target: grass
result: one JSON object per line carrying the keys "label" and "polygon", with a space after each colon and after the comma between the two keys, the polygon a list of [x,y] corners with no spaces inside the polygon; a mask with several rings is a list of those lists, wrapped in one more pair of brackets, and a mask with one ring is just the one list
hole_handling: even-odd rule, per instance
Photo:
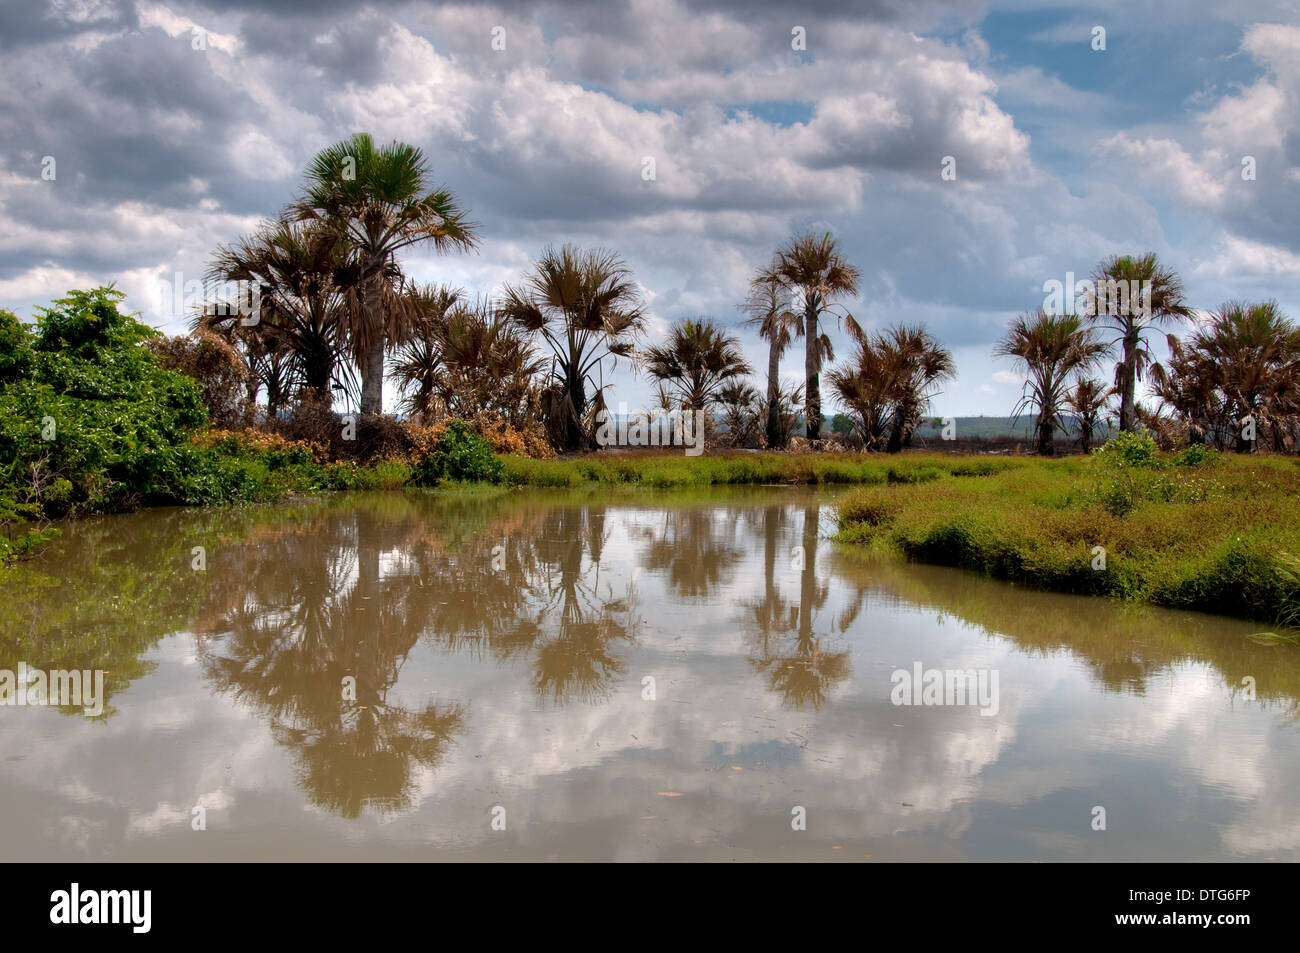
{"label": "grass", "polygon": [[1056,460],[1028,459],[974,481],[945,476],[925,482],[865,487],[848,492],[838,501],[839,539],[926,562],[961,567],[1047,589],[1126,598],[1163,606],[1186,608],[1288,625],[1299,617],[1300,579],[1295,570],[1300,549],[1300,461],[1290,458],[1152,455],[1135,461],[1097,455]]}
{"label": "grass", "polygon": [[690,457],[679,452],[658,454],[593,455],[557,460],[538,460],[514,456],[503,457],[506,482],[519,486],[561,487],[634,485],[655,488],[680,488],[725,485],[751,485],[920,484],[948,477],[987,475],[1012,470],[1024,465],[1024,460],[1003,458],[975,459],[961,455],[915,454],[891,458],[853,454],[820,454],[798,455],[738,453]]}

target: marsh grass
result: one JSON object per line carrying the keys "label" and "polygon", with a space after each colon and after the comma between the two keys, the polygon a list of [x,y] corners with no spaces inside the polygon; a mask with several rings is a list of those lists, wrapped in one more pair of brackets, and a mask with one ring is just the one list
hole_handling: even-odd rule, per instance
{"label": "marsh grass", "polygon": [[1277,623],[1286,630],[1300,620],[1300,465],[1283,458],[1142,455],[1128,451],[1059,460],[1026,460],[977,480],[954,479],[950,473],[930,482],[861,487],[844,495],[838,503],[839,540],[902,554],[916,560],[971,569],[993,576],[1060,591],[1114,596]]}
{"label": "marsh grass", "polygon": [[654,488],[677,488],[724,485],[851,485],[922,484],[946,477],[985,476],[1025,466],[1027,460],[1002,458],[977,460],[955,455],[931,454],[910,454],[900,457],[854,454],[819,454],[797,455],[745,453],[690,457],[680,453],[641,453],[618,456],[598,455],[556,460],[538,460],[514,456],[503,457],[507,483],[543,487],[577,487],[585,485],[635,485]]}

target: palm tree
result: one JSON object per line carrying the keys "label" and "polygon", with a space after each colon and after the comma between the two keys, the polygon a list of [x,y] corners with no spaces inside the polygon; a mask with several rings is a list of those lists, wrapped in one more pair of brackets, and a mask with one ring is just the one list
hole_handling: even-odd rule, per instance
{"label": "palm tree", "polygon": [[893,407],[893,416],[887,450],[893,454],[910,444],[912,434],[935,392],[934,388],[941,382],[955,378],[955,365],[951,353],[940,345],[937,339],[921,325],[905,325],[901,324],[883,333],[878,343],[891,385],[890,396]]}
{"label": "palm tree", "polygon": [[1196,332],[1190,343],[1200,357],[1199,366],[1209,373],[1224,403],[1224,409],[1235,433],[1236,451],[1244,452],[1255,449],[1256,441],[1247,436],[1249,423],[1253,422],[1255,432],[1271,431],[1275,449],[1280,448],[1282,431],[1300,414],[1300,329],[1283,314],[1275,301],[1251,304],[1230,300],[1212,314],[1207,325]]}
{"label": "palm tree", "polygon": [[783,445],[780,418],[780,398],[779,363],[781,357],[794,338],[804,333],[802,317],[792,309],[792,297],[788,289],[774,274],[775,263],[768,271],[759,273],[751,282],[749,295],[740,308],[750,316],[746,323],[758,327],[760,337],[769,342],[769,353],[767,379],[766,440],[768,449],[778,449]]}
{"label": "palm tree", "polygon": [[666,345],[649,348],[644,357],[644,366],[652,378],[675,388],[683,410],[706,412],[717,399],[722,387],[751,373],[752,369],[745,360],[737,338],[727,334],[712,321],[704,318],[686,318],[673,327]]}
{"label": "palm tree", "polygon": [[859,433],[867,450],[879,450],[884,446],[887,427],[892,416],[892,397],[896,389],[893,377],[893,368],[884,353],[879,340],[864,335],[857,341],[855,352],[844,366],[833,368],[827,375],[832,391],[841,403],[853,414],[855,427]]}
{"label": "palm tree", "polygon": [[[315,223],[275,221],[228,246],[219,246],[209,266],[208,278],[221,281],[247,281],[260,288],[259,321],[248,326],[233,310],[218,308],[197,317],[195,323],[240,337],[254,362],[265,360],[264,379],[280,366],[280,358],[286,350],[292,357],[293,377],[311,399],[329,402],[331,382],[336,376],[345,331],[347,302],[344,286],[349,280],[348,245],[335,233]],[[268,379],[268,402],[273,404],[272,383]]]}
{"label": "palm tree", "polygon": [[399,391],[406,395],[403,404],[405,410],[423,423],[430,423],[446,412],[445,401],[437,394],[447,375],[443,353],[450,311],[462,301],[462,289],[431,284],[407,289],[408,298],[416,316],[405,337],[395,350],[393,368]]}
{"label": "palm tree", "polygon": [[[841,317],[833,308],[835,299],[857,294],[860,272],[843,258],[829,231],[820,239],[810,234],[793,237],[786,246],[777,251],[773,264],[760,278],[778,283],[798,297],[802,305],[806,353],[805,358],[806,389],[805,410],[808,439],[819,440],[821,431],[821,402],[819,377],[823,362],[833,360],[829,338],[820,331],[820,316],[829,313]],[[856,325],[851,315],[846,313],[843,317],[853,329]]]}
{"label": "palm tree", "polygon": [[1064,404],[1074,414],[1079,428],[1079,439],[1082,450],[1086,453],[1090,452],[1092,440],[1100,421],[1100,417],[1111,394],[1103,382],[1090,378],[1080,378],[1072,389],[1066,394]]}
{"label": "palm tree", "polygon": [[[743,379],[736,378],[719,389],[717,401],[721,409],[722,422],[727,427],[727,444],[732,447],[756,447],[762,434],[759,428],[761,422],[767,417],[770,406],[766,405],[758,391]],[[779,405],[776,424],[779,429]]]}
{"label": "palm tree", "polygon": [[[503,288],[498,310],[523,330],[541,336],[552,353],[551,382],[543,396],[545,415],[555,443],[567,451],[585,450],[593,446],[594,416],[604,405],[603,390],[592,377],[607,357],[630,357],[644,322],[639,291],[624,261],[613,252],[601,249],[584,251],[567,244],[559,249],[547,248],[522,285]],[[587,390],[589,383],[596,391],[589,406]]]}
{"label": "palm tree", "polygon": [[1077,315],[1051,315],[1041,308],[1033,315],[1023,315],[1015,319],[994,350],[994,356],[1014,357],[1016,367],[1028,375],[1022,397],[1012,412],[1014,418],[1025,408],[1036,409],[1037,453],[1045,455],[1054,453],[1053,437],[1056,426],[1065,427],[1059,413],[1072,375],[1090,369],[1108,352],[1109,346],[1095,339],[1092,331]]}
{"label": "palm tree", "polygon": [[922,326],[901,324],[870,337],[853,326],[849,329],[857,344],[855,353],[846,365],[832,370],[828,375],[833,391],[854,416],[854,424],[869,451],[879,449],[883,443],[891,454],[910,444],[912,435],[941,381],[953,379],[955,366],[951,353],[942,347],[936,338]]}
{"label": "palm tree", "polygon": [[378,414],[383,412],[384,356],[390,342],[405,338],[407,321],[413,316],[400,297],[396,253],[412,245],[427,244],[439,252],[474,249],[478,242],[474,224],[467,221],[450,190],[431,188],[431,172],[421,149],[398,141],[377,148],[369,135],[361,132],[318,153],[307,170],[307,185],[292,210],[300,219],[321,221],[352,245],[359,302],[349,336],[362,377],[361,414]]}
{"label": "palm tree", "polygon": [[[1116,369],[1115,386],[1120,396],[1119,428],[1123,431],[1133,430],[1136,422],[1135,386],[1152,357],[1143,337],[1146,327],[1189,317],[1192,311],[1185,303],[1182,282],[1176,272],[1160,263],[1154,252],[1139,256],[1112,256],[1102,261],[1092,275],[1094,290],[1087,303],[1090,320],[1117,333],[1114,342],[1122,346],[1122,357]],[[1149,285],[1149,313],[1143,313],[1148,306],[1147,291]],[[1135,303],[1140,290],[1141,306]]]}

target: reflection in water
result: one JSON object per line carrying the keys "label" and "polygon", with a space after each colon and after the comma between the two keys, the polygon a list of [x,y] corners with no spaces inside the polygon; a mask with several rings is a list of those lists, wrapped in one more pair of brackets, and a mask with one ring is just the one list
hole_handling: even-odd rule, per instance
{"label": "reflection in water", "polygon": [[[1105,857],[1103,842],[1077,833],[1072,811],[1115,797],[1145,826],[1114,843],[1148,847],[1145,857],[1271,856],[1300,851],[1300,748],[1293,725],[1300,710],[1300,651],[1251,643],[1245,623],[1016,588],[958,571],[882,560],[819,538],[829,498],[812,490],[770,489],[648,494],[353,495],[318,505],[214,511],[160,510],[80,524],[43,557],[7,575],[0,593],[0,667],[105,668],[111,703],[97,726],[75,712],[0,714],[0,843],[128,856],[163,843],[154,830],[182,830],[193,802],[268,804],[249,824],[291,826],[305,799],[320,816],[351,826],[448,815],[437,843],[471,857],[504,843],[512,856],[530,856],[529,831],[567,830],[578,840],[535,845],[542,856],[600,856],[603,849],[691,857],[718,840],[763,856],[821,856],[818,836],[789,841],[789,804],[815,802],[829,839],[854,830],[877,857]],[[891,707],[889,672],[913,664],[999,667],[1005,696],[999,715]],[[534,813],[493,842],[472,832],[497,800]],[[134,782],[98,758],[135,763],[154,748],[168,752],[154,774]],[[300,856],[353,835],[319,826],[292,838]],[[1201,840],[1169,827],[1179,818],[1205,828]],[[362,827],[364,843],[393,850],[377,829]],[[581,840],[590,817],[605,817],[605,833]],[[206,547],[207,571],[190,568],[194,545]],[[182,752],[198,746],[207,760],[188,769]],[[655,821],[671,817],[685,828],[653,833]],[[281,764],[295,796],[273,786]],[[657,701],[642,694],[645,675],[657,682]],[[683,794],[667,814],[658,792]]]}
{"label": "reflection in water", "polygon": [[781,695],[787,705],[820,709],[826,700],[828,688],[849,676],[851,669],[848,650],[831,651],[824,647],[822,638],[814,634],[814,613],[825,606],[830,587],[819,581],[816,570],[819,506],[810,503],[802,506],[800,543],[789,550],[792,565],[798,574],[798,602],[790,605],[783,599],[777,586],[775,570],[782,527],[789,510],[776,505],[763,507],[761,521],[764,557],[764,589],[762,598],[751,606],[754,625],[751,631],[754,648],[749,660],[756,670],[765,673],[769,688]]}

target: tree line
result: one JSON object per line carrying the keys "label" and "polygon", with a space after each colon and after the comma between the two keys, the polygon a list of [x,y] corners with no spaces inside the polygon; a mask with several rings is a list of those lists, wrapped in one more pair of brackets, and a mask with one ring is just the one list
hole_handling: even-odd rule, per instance
{"label": "tree line", "polygon": [[[660,409],[704,412],[714,445],[779,449],[789,445],[801,423],[812,447],[823,447],[822,378],[852,421],[851,443],[864,449],[897,452],[910,445],[941,387],[955,378],[954,357],[923,324],[903,322],[869,333],[845,307],[859,292],[861,276],[831,235],[795,234],[754,275],[741,310],[769,348],[761,394],[737,337],[708,317],[683,317],[660,344],[645,346],[646,306],[626,262],[612,250],[548,247],[525,275],[490,298],[470,297],[463,289],[413,282],[402,268],[401,253],[414,247],[464,254],[479,247],[479,229],[448,189],[436,186],[422,150],[400,142],[378,145],[364,133],[323,149],[309,164],[302,187],[278,218],[213,254],[208,274],[211,280],[247,282],[260,290],[259,320],[249,325],[234,309],[212,306],[193,316],[194,334],[229,344],[243,365],[249,406],[265,390],[268,418],[306,407],[329,408],[340,391],[355,397],[361,416],[382,414],[386,376],[396,381],[404,414],[425,423],[490,414],[519,429],[539,428],[555,450],[593,450],[598,421],[608,409],[605,373],[624,361],[656,382]],[[1077,314],[1034,310],[1014,318],[992,353],[1011,359],[1026,380],[1012,417],[1027,411],[1034,419],[1036,450],[1049,454],[1071,414],[1085,451],[1104,420],[1124,431],[1147,429],[1163,442],[1292,452],[1300,440],[1300,332],[1273,302],[1228,302],[1206,315],[1192,311],[1177,273],[1152,254],[1107,257],[1093,272],[1092,282],[1140,283],[1149,291],[1142,311],[1091,305]],[[780,360],[802,337],[803,382],[781,381]],[[1189,334],[1167,334],[1168,359],[1157,363],[1150,345],[1156,328],[1185,325]],[[832,324],[845,330],[852,350],[838,364],[829,331]],[[1155,403],[1139,402],[1138,382],[1146,382]],[[1113,378],[1098,376],[1113,358]]]}

